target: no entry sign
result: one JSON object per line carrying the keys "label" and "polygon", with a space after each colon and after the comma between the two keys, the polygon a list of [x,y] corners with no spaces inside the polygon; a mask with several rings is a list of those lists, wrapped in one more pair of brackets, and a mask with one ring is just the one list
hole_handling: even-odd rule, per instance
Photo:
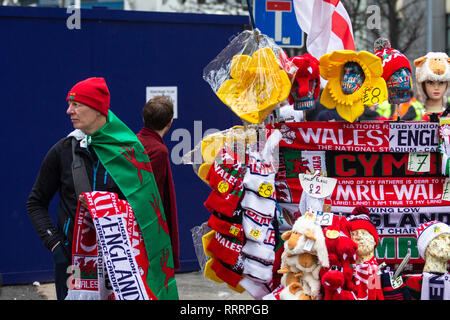
{"label": "no entry sign", "polygon": [[294,9],[292,0],[277,1],[273,0],[254,0],[253,9],[256,27],[264,34],[274,39],[275,42],[280,46],[298,48],[303,47],[303,33],[298,24]]}
{"label": "no entry sign", "polygon": [[292,10],[292,5],[291,1],[271,1],[267,0],[266,3],[266,11],[270,12],[272,11],[291,12]]}

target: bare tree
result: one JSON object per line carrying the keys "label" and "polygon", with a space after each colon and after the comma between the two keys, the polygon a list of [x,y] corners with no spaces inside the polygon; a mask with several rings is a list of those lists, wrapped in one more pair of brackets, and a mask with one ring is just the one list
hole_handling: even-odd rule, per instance
{"label": "bare tree", "polygon": [[[425,28],[424,27],[425,14],[426,10],[423,6],[424,1],[416,0],[379,0],[377,1],[381,11],[382,19],[388,23],[388,37],[393,47],[401,51],[406,53],[411,47],[417,39],[424,35]],[[383,30],[377,30],[375,29],[371,31],[374,36],[379,37],[383,35]]]}
{"label": "bare tree", "polygon": [[[381,36],[389,39],[393,48],[397,49],[406,54],[418,39],[424,35],[424,31],[423,22],[425,18],[425,9],[423,4],[424,0],[341,0],[345,7],[351,19],[357,47],[369,51],[373,51],[373,41]],[[369,6],[375,6],[377,9],[375,14],[379,14],[380,24],[378,28],[369,28],[367,21],[372,13],[368,11]]]}

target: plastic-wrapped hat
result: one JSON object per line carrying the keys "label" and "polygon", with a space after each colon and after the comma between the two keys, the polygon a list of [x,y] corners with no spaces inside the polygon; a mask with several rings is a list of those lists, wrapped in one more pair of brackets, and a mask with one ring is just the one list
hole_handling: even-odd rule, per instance
{"label": "plastic-wrapped hat", "polygon": [[389,92],[389,102],[391,103],[398,104],[409,101],[411,97],[410,93],[412,89],[412,71],[410,63],[407,57],[398,50],[391,47],[391,43],[386,38],[378,38],[374,44],[374,53],[382,60],[383,70],[383,74],[382,76],[386,82]]}
{"label": "plastic-wrapped hat", "polygon": [[[424,100],[426,99],[426,95],[423,89],[423,83],[428,80],[433,81],[439,81],[450,82],[450,66],[449,68],[450,59],[446,53],[440,52],[428,52],[427,55],[417,59],[414,61],[414,65],[416,68],[416,79],[418,86],[418,91]],[[444,95],[444,101],[446,101],[448,94],[449,87]]]}
{"label": "plastic-wrapped hat", "polygon": [[301,56],[295,56],[289,59],[294,64],[298,67],[291,89],[289,97],[289,103],[293,105],[295,110],[305,110],[310,109],[314,106],[314,101],[318,99],[320,94],[320,76],[319,61],[314,57],[308,53]]}

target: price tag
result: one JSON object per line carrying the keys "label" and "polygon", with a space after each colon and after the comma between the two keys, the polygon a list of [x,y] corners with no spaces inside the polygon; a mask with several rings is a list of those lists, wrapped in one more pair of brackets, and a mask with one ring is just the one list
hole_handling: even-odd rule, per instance
{"label": "price tag", "polygon": [[220,193],[224,193],[228,192],[229,188],[229,186],[228,182],[227,182],[223,180],[219,183],[217,188]]}
{"label": "price tag", "polygon": [[239,232],[240,232],[240,228],[234,227],[236,226],[231,226],[229,230],[229,233],[235,235],[233,236],[238,236]]}
{"label": "price tag", "polygon": [[330,226],[332,223],[333,218],[333,214],[330,212],[325,212],[317,211],[316,214],[316,219],[315,221],[322,226]]}
{"label": "price tag", "polygon": [[249,235],[255,239],[258,239],[261,233],[261,231],[259,230],[252,229],[249,233]]}
{"label": "price tag", "polygon": [[418,172],[429,172],[430,170],[430,160],[431,156],[430,153],[411,153],[409,154],[408,163],[408,169],[409,171]]}
{"label": "price tag", "polygon": [[271,183],[269,182],[264,182],[260,184],[258,190],[259,195],[266,198],[271,197],[274,190],[274,189]]}
{"label": "price tag", "polygon": [[331,195],[337,183],[337,179],[324,177],[319,175],[318,173],[311,175],[301,173],[299,176],[300,183],[304,191],[310,196],[316,198],[325,198]]}
{"label": "price tag", "polygon": [[448,178],[447,177],[444,183],[442,195],[442,200],[446,201],[450,201],[450,179]]}
{"label": "price tag", "polygon": [[306,251],[310,252],[312,249],[315,242],[316,241],[314,241],[310,239],[308,239],[305,243],[304,248],[302,248]]}
{"label": "price tag", "polygon": [[391,285],[393,289],[396,289],[402,286],[403,285],[403,281],[401,276],[400,276],[395,279],[392,278],[392,274],[390,280],[391,281]]}

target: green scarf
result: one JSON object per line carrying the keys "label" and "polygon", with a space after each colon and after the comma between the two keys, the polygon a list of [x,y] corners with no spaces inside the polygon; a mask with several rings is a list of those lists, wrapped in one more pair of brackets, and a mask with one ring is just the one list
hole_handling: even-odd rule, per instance
{"label": "green scarf", "polygon": [[147,280],[147,284],[158,299],[178,300],[178,293],[174,275],[172,249],[163,207],[148,156],[135,134],[110,110],[107,117],[107,123],[86,140],[92,146],[99,159],[120,189],[133,209],[137,223],[140,227],[148,257],[149,265]]}

